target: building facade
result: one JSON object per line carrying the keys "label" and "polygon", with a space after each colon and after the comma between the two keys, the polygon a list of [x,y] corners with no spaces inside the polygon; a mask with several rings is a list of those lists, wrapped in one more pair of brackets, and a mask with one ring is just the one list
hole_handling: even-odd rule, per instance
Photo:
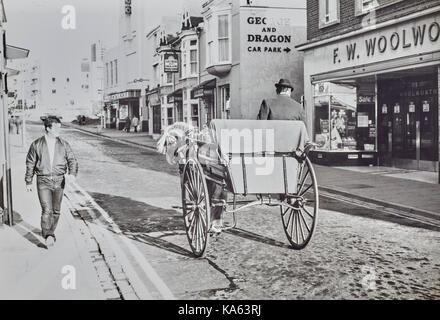
{"label": "building facade", "polygon": [[148,5],[145,1],[139,0],[134,0],[129,2],[120,1],[119,6],[120,17],[119,20],[119,31],[118,42],[116,46],[108,49],[104,54],[103,64],[104,72],[104,122],[106,127],[122,130],[128,120],[137,117],[140,121],[140,131],[148,131],[148,114],[142,113],[146,97],[145,93],[148,86],[149,78],[146,65],[145,56],[146,45],[145,34],[146,23],[145,18],[145,13]]}
{"label": "building facade", "polygon": [[[180,120],[201,128],[215,118],[256,119],[262,100],[276,95],[274,84],[281,78],[288,78],[295,87],[293,98],[300,102],[303,95],[303,53],[295,49],[295,45],[302,43],[306,40],[306,10],[304,1],[279,0],[275,1],[211,0],[189,8],[184,6],[182,11],[180,25],[176,36],[170,29],[160,32],[160,26],[151,31],[148,37],[153,44],[153,38],[162,39],[153,51],[154,58],[153,65],[159,68],[152,71],[153,79],[150,89],[150,121],[152,133],[159,134],[164,127]],[[171,72],[165,72],[164,68],[174,64],[178,67]]]}
{"label": "building facade", "polygon": [[135,13],[143,9],[140,1],[131,1],[132,9],[130,15],[121,9],[120,38],[119,45],[106,51],[104,57],[106,126],[121,129],[125,126],[125,118],[135,115],[142,120],[142,130],[158,136],[165,127],[179,121],[198,127],[208,126],[212,118],[256,119],[262,100],[276,95],[274,84],[282,78],[288,78],[295,88],[293,98],[300,102],[303,96],[303,54],[294,47],[306,41],[306,9],[304,0],[210,0],[203,3],[197,0],[184,1],[181,9],[162,17],[158,25],[146,32],[145,37],[139,37],[142,23],[134,23],[140,19]]}
{"label": "building facade", "polygon": [[[146,103],[149,116],[149,133],[155,135],[159,135],[164,127],[174,123],[175,119],[174,101],[167,96],[174,91],[175,81],[174,74],[178,69],[178,55],[171,45],[178,37],[177,35],[180,29],[180,20],[178,16],[168,16],[162,17],[160,24],[147,34],[147,46],[148,64],[150,71],[150,84],[147,93]],[[172,70],[165,69],[165,65],[172,62],[174,63]]]}
{"label": "building facade", "polygon": [[419,1],[411,0],[307,0],[307,41],[296,48],[304,52],[304,85],[308,127],[319,147],[312,155],[314,161],[322,164],[347,165],[372,164],[430,171],[439,171],[439,106],[440,26],[440,0]]}
{"label": "building facade", "polygon": [[304,1],[280,0],[273,1],[259,0],[250,1],[242,0],[210,0],[203,4],[202,13],[204,20],[204,31],[202,44],[205,48],[201,63],[203,68],[202,81],[205,85],[198,89],[207,89],[205,101],[207,105],[213,104],[213,109],[207,108],[208,112],[207,118],[213,117],[222,118],[247,119],[256,119],[262,100],[276,95],[274,84],[281,78],[289,79],[294,86],[293,99],[300,101],[303,94],[303,54],[295,49],[295,46],[305,41],[306,25],[306,13]]}

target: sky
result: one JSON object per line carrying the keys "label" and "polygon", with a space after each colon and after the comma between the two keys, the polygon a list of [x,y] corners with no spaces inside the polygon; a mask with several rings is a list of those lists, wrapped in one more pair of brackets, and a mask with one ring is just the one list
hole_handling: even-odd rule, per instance
{"label": "sky", "polygon": [[[30,59],[37,59],[44,63],[48,63],[57,67],[61,66],[67,62],[80,61],[84,57],[89,57],[91,44],[99,39],[110,46],[116,44],[118,32],[118,0],[72,0],[68,1],[62,0],[4,0],[5,9],[8,21],[7,26],[7,40],[8,44],[30,49]],[[76,16],[76,30],[63,30],[61,23],[65,15],[61,12],[65,5],[71,5],[75,8]]]}
{"label": "sky", "polygon": [[[11,45],[30,49],[29,59],[39,61],[44,68],[56,70],[66,70],[67,74],[71,68],[79,68],[82,58],[90,57],[91,44],[99,40],[103,42],[105,47],[110,48],[118,44],[120,6],[125,0],[4,0],[7,19],[7,43]],[[146,14],[147,22],[146,30],[150,30],[158,24],[161,16],[173,14],[181,8],[182,2],[187,0],[144,0],[147,6]],[[62,20],[67,15],[62,13],[62,8],[68,4],[75,8],[76,18],[76,30],[66,30],[62,28]]]}

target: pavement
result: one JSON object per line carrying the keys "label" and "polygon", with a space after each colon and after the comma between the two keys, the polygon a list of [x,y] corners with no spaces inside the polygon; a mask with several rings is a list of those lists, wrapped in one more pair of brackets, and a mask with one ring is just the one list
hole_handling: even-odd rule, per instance
{"label": "pavement", "polygon": [[19,147],[17,136],[12,136],[11,143],[16,145],[11,147],[13,199],[14,219],[14,225],[11,227],[5,224],[0,227],[0,259],[1,263],[0,282],[0,300],[13,300],[17,299],[32,300],[38,299],[63,300],[75,300],[80,299],[101,300],[108,299],[99,281],[92,258],[89,254],[89,245],[84,236],[84,230],[82,222],[75,219],[70,213],[64,201],[62,206],[61,215],[56,233],[58,235],[56,245],[48,249],[41,235],[40,223],[41,211],[34,183],[34,192],[26,193],[24,178],[24,168],[26,152],[25,147]]}
{"label": "pavement", "polygon": [[[402,212],[418,217],[422,217],[432,222],[438,222],[440,218],[440,185],[438,181],[438,173],[434,173],[383,167],[333,167],[314,165],[316,172],[321,194],[343,200],[351,199],[367,205],[373,205]],[[128,133],[113,129],[102,129],[95,125],[80,126],[73,124],[68,125],[86,132],[102,136],[117,141],[148,148],[155,149],[156,141],[152,136],[146,133]]]}

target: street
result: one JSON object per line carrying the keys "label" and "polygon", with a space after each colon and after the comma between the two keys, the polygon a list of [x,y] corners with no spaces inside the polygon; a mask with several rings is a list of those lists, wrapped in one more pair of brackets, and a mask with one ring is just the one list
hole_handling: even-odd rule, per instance
{"label": "street", "polygon": [[[71,145],[78,158],[80,171],[77,182],[110,217],[124,235],[128,237],[177,299],[440,299],[440,233],[436,230],[431,230],[368,217],[368,208],[357,207],[321,197],[321,208],[317,228],[310,244],[303,251],[296,251],[289,248],[283,229],[278,208],[256,207],[239,212],[237,228],[226,232],[211,240],[206,256],[200,259],[193,258],[186,238],[181,212],[171,207],[180,205],[180,182],[177,170],[166,162],[164,157],[152,150],[123,144],[87,134],[71,128],[65,128],[61,134]],[[42,134],[42,126],[29,125],[29,139],[34,139]],[[142,270],[141,260],[134,255],[129,260],[135,270]],[[90,217],[89,224],[103,217]]]}

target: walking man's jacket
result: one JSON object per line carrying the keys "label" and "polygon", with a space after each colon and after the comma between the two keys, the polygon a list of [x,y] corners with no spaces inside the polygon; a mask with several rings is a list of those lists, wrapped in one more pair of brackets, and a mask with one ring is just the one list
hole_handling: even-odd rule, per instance
{"label": "walking man's jacket", "polygon": [[28,185],[32,184],[33,175],[50,177],[63,176],[68,172],[70,174],[76,176],[78,171],[78,163],[68,142],[59,137],[56,140],[53,162],[51,166],[51,161],[48,147],[45,136],[44,136],[34,141],[30,147],[26,160],[26,171],[25,180]]}

